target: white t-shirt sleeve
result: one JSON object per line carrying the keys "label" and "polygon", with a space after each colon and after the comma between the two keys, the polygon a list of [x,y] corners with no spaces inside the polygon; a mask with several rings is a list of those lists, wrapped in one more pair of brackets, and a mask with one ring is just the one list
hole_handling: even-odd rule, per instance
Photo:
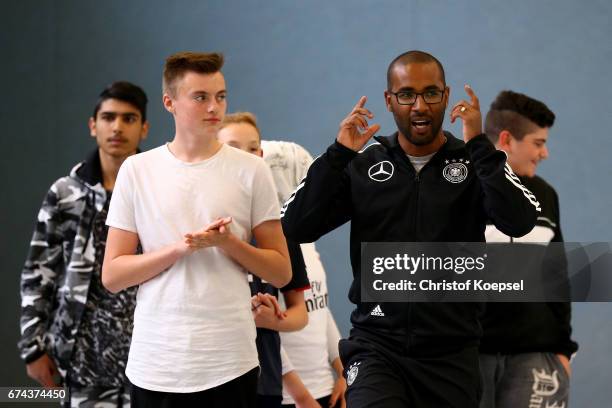
{"label": "white t-shirt sleeve", "polygon": [[335,359],[339,357],[338,344],[341,338],[340,333],[338,329],[332,314],[328,307],[327,312],[327,331],[326,329],[327,336],[328,354],[330,363],[332,363]]}
{"label": "white t-shirt sleeve", "polygon": [[283,376],[289,372],[294,370],[295,369],[291,362],[290,358],[281,344],[280,352],[282,365],[282,374]]}
{"label": "white t-shirt sleeve", "polygon": [[252,190],[253,197],[252,201],[251,224],[253,228],[266,221],[280,219],[280,209],[277,196],[277,192],[275,187],[274,182],[270,169],[263,160],[259,160],[254,176]]}
{"label": "white t-shirt sleeve", "polygon": [[112,195],[107,218],[105,223],[109,226],[132,232],[137,233],[134,210],[134,185],[132,161],[130,157],[124,161],[120,169],[115,184]]}
{"label": "white t-shirt sleeve", "polygon": [[296,188],[306,176],[309,168],[313,161],[313,159],[309,152],[301,146],[296,144],[294,148],[295,148],[295,158],[294,162],[296,167],[295,171],[296,177],[294,188]]}

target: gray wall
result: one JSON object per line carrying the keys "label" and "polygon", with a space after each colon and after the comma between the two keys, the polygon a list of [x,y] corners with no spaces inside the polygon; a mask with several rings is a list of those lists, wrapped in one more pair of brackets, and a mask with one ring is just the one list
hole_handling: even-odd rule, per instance
{"label": "gray wall", "polygon": [[[14,345],[18,336],[18,280],[38,206],[51,181],[65,174],[93,145],[85,125],[99,91],[112,80],[125,79],[141,84],[150,96],[151,135],[144,145],[146,150],[172,138],[172,120],[161,108],[160,76],[164,57],[178,50],[218,50],[225,53],[230,110],[250,110],[258,114],[265,138],[295,140],[318,156],[333,139],[339,122],[361,95],[366,95],[384,134],[394,131],[392,118],[384,108],[385,67],[394,56],[408,49],[425,49],[438,56],[446,68],[452,102],[464,97],[463,84],[468,82],[480,97],[484,110],[499,90],[508,88],[527,93],[544,100],[559,116],[550,137],[550,159],[542,165],[540,173],[557,188],[561,202],[564,233],[567,241],[610,241],[612,197],[610,184],[612,140],[607,134],[612,56],[612,2],[601,0],[581,2],[561,0],[497,2],[485,0],[460,2],[436,0],[386,1],[188,1],[75,2],[58,1],[2,2],[0,45],[2,60],[0,72],[4,81],[0,111],[2,160],[0,166],[7,187],[0,202],[2,263],[0,306],[2,311],[0,387],[28,383]],[[608,304],[579,304],[574,308],[574,329],[582,348],[574,364],[572,399],[575,406],[606,406],[612,397],[609,372],[612,330]],[[347,227],[322,238],[319,247],[326,265],[332,293],[332,307],[343,332],[347,334],[350,306],[345,298],[349,283]],[[460,136],[459,124],[447,127]]]}

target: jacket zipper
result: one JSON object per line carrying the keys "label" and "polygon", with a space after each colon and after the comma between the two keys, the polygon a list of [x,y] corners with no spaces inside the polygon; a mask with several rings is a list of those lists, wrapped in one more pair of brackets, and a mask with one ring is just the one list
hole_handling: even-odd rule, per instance
{"label": "jacket zipper", "polygon": [[412,224],[415,237],[417,236],[417,228],[418,216],[420,188],[420,178],[419,173],[417,173],[415,168],[415,175],[414,179],[415,187],[415,200],[414,198],[415,205],[415,209],[413,213],[413,222]]}
{"label": "jacket zipper", "polygon": [[[420,178],[419,173],[414,168],[415,172],[414,182],[415,186],[415,200],[414,198],[415,206],[413,220],[412,225],[414,233],[415,239],[416,237],[418,217],[420,186]],[[406,325],[407,333],[407,346],[408,351],[411,348],[412,330],[411,331],[413,316],[413,308],[414,304],[410,303],[408,307],[408,313]]]}

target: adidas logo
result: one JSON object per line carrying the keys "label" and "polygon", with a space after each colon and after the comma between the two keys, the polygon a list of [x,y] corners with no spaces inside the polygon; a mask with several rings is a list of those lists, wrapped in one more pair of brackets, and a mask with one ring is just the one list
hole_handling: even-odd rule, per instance
{"label": "adidas logo", "polygon": [[384,317],[385,315],[381,309],[380,305],[377,305],[371,312],[370,314],[373,316],[375,316]]}

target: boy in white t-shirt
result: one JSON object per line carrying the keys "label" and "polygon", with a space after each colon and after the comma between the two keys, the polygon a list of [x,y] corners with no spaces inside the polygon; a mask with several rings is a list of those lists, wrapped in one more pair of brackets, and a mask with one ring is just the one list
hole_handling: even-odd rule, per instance
{"label": "boy in white t-shirt", "polygon": [[[132,384],[132,406],[161,407],[184,406],[231,407],[252,407],[255,400],[258,365],[249,289],[246,269],[278,287],[290,282],[291,270],[286,246],[279,220],[279,208],[270,171],[260,158],[223,145],[215,139],[226,110],[226,88],[221,70],[223,55],[185,52],[172,55],[166,60],[163,82],[163,105],[174,116],[176,132],[172,142],[126,160],[119,173],[107,219],[109,230],[102,279],[106,288],[114,292],[140,284],[134,318],[134,328],[126,373]],[[143,254],[135,254],[139,243]],[[248,244],[253,238],[259,247]]]}

